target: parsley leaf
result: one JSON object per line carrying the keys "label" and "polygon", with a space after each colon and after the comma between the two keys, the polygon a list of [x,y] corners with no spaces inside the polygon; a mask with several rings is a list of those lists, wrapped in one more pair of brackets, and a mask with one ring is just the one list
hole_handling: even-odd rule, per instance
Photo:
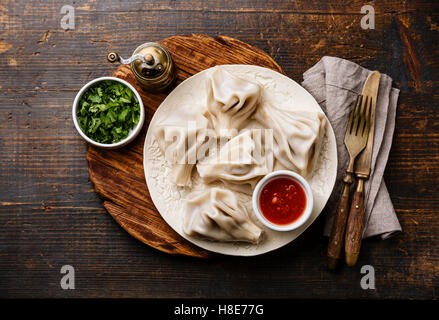
{"label": "parsley leaf", "polygon": [[131,89],[118,82],[110,80],[106,80],[95,84],[86,90],[81,98],[77,112],[77,115],[81,129],[88,137],[97,142],[108,144],[119,142],[127,137],[132,129],[138,124],[140,116],[140,105]]}

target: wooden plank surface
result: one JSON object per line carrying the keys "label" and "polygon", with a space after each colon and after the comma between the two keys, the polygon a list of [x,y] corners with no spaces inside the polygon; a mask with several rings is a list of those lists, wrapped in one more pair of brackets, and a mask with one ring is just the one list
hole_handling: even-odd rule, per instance
{"label": "wooden plank surface", "polygon": [[[23,1],[1,0],[0,5],[0,224],[0,297],[237,297],[398,298],[425,299],[438,298],[439,278],[439,198],[437,188],[439,178],[439,92],[438,1],[375,1],[376,21],[374,30],[363,30],[360,26],[362,1],[242,1],[101,1],[75,1],[75,30],[64,31],[60,26],[62,1]],[[248,259],[222,257],[207,261],[166,255],[144,245],[130,236],[107,214],[90,181],[85,157],[86,145],[76,133],[71,120],[71,104],[76,93],[84,83],[96,77],[111,74],[116,68],[105,61],[110,48],[127,55],[140,43],[191,33],[230,36],[251,44],[272,56],[290,78],[300,82],[303,73],[325,55],[339,56],[390,75],[401,90],[393,145],[385,174],[385,179],[404,232],[391,240],[369,239],[364,242],[358,266],[331,273],[326,268],[326,238],[322,237],[323,219],[319,218],[297,241],[273,253]],[[60,267],[66,264],[74,265],[76,273],[76,290],[60,289]],[[376,274],[376,290],[362,290],[360,268],[366,264],[374,266]]]}

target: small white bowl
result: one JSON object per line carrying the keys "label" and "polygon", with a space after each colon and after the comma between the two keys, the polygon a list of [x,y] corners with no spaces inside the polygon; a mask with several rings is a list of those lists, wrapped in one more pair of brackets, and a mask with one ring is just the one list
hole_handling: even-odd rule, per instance
{"label": "small white bowl", "polygon": [[[252,203],[253,209],[259,221],[264,225],[269,228],[273,230],[280,231],[289,231],[297,229],[305,224],[309,219],[312,213],[313,207],[313,196],[311,188],[306,180],[300,175],[294,172],[286,170],[278,170],[280,171],[275,171],[267,175],[262,179],[258,183],[255,188],[253,192],[252,199]],[[262,191],[265,185],[269,182],[279,178],[288,178],[293,180],[297,182],[303,189],[305,193],[306,199],[306,206],[304,211],[300,217],[292,223],[284,225],[278,225],[271,222],[262,214],[259,203],[259,198]]]}
{"label": "small white bowl", "polygon": [[[135,88],[130,84],[126,81],[115,77],[101,77],[93,80],[84,85],[77,94],[74,100],[72,110],[72,114],[73,120],[75,127],[78,132],[86,141],[92,145],[103,148],[110,149],[114,149],[122,147],[134,140],[141,130],[144,122],[145,116],[145,112],[143,103],[141,98],[139,94]],[[140,115],[138,124],[134,127],[126,138],[116,143],[108,144],[100,143],[93,140],[86,135],[82,130],[79,124],[76,113],[78,108],[79,102],[84,92],[92,85],[98,82],[108,80],[115,81],[121,83],[131,89],[135,95],[139,103],[140,109]]]}

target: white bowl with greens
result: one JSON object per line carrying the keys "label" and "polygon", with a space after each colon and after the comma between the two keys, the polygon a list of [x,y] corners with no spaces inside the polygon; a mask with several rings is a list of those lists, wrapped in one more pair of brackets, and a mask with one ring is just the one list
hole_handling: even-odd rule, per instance
{"label": "white bowl with greens", "polygon": [[114,149],[124,146],[131,142],[138,134],[141,130],[144,122],[145,112],[141,97],[134,87],[124,80],[114,77],[103,77],[92,80],[83,86],[76,96],[73,104],[72,115],[74,124],[78,132],[88,143],[101,148]]}

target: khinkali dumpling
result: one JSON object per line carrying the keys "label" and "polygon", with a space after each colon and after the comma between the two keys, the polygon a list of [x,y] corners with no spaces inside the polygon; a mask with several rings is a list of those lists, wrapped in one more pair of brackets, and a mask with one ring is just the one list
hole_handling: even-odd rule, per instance
{"label": "khinkali dumpling", "polygon": [[262,234],[262,230],[251,221],[244,206],[239,203],[234,193],[229,190],[218,188],[212,188],[196,195],[190,194],[186,204],[183,219],[183,230],[187,235],[192,236],[199,235],[213,240],[222,241],[241,241],[255,243],[260,241]]}
{"label": "khinkali dumpling", "polygon": [[210,72],[208,77],[207,92],[207,108],[216,131],[220,136],[222,130],[240,129],[243,122],[249,118],[255,110],[261,93],[261,87],[257,84],[237,77],[226,71],[224,67],[215,67]]}
{"label": "khinkali dumpling", "polygon": [[249,184],[253,189],[259,178],[273,171],[273,141],[265,136],[266,130],[256,129],[244,130],[240,133],[221,146],[218,154],[214,154],[199,162],[196,167],[201,178],[207,183],[217,180],[238,184]]}
{"label": "khinkali dumpling", "polygon": [[170,175],[171,181],[180,186],[189,186],[191,183],[191,177],[193,168],[197,160],[197,151],[204,142],[208,136],[213,136],[213,133],[209,134],[209,122],[207,118],[203,116],[202,108],[198,106],[188,106],[181,109],[182,111],[178,113],[171,113],[162,119],[158,120],[155,128],[154,134],[160,148],[165,155],[165,158],[172,164]]}
{"label": "khinkali dumpling", "polygon": [[274,143],[274,157],[287,169],[292,170],[297,172],[305,177],[311,173],[313,169],[321,149],[321,142],[325,132],[326,118],[322,112],[306,111],[297,111],[281,109],[270,104],[266,103],[260,105],[254,115],[255,119],[267,128],[273,129]]}

